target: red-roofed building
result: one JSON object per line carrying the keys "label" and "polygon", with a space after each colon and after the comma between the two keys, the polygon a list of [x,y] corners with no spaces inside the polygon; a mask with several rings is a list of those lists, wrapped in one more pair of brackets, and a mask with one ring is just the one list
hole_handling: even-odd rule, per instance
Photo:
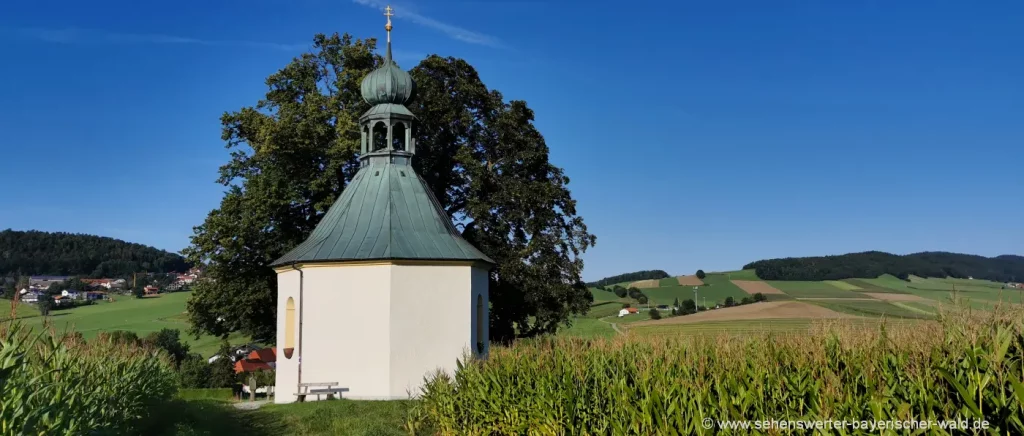
{"label": "red-roofed building", "polygon": [[236,373],[248,372],[252,372],[260,370],[273,370],[276,366],[276,348],[267,348],[265,349],[255,350],[251,352],[243,359],[236,360],[234,367]]}
{"label": "red-roofed building", "polygon": [[82,279],[82,283],[83,281],[92,287],[103,287],[109,290],[112,286],[113,280],[104,278],[105,279]]}

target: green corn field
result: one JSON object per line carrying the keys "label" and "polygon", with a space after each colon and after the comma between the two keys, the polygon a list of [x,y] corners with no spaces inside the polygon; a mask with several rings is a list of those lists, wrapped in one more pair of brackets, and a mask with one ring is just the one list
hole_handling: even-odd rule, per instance
{"label": "green corn field", "polygon": [[138,432],[138,427],[154,409],[171,398],[176,387],[176,380],[169,364],[164,358],[150,350],[98,340],[85,343],[79,336],[46,331],[32,335],[17,324],[0,324],[0,435],[40,435],[129,434]]}
{"label": "green corn field", "polygon": [[[961,309],[941,314],[939,321],[867,326],[862,323],[838,322],[816,325],[803,334],[747,333],[737,334],[642,337],[588,340],[556,337],[526,341],[507,347],[494,347],[488,360],[465,362],[451,378],[443,373],[430,378],[406,428],[413,434],[427,429],[445,435],[643,435],[750,434],[752,430],[736,431],[704,428],[702,420],[838,420],[859,421],[983,419],[990,424],[988,430],[972,431],[930,429],[916,434],[1023,434],[1024,376],[1022,372],[1024,311],[1015,308],[979,313]],[[811,430],[820,434],[865,434],[869,431],[851,430]],[[870,434],[908,434],[906,430],[870,431]],[[775,429],[763,434],[792,434]]]}

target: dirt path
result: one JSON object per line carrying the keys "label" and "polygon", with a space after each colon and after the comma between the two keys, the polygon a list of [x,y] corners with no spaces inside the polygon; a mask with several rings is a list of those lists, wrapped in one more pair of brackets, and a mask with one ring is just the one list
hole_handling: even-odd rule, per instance
{"label": "dirt path", "polygon": [[251,401],[246,400],[233,403],[233,407],[237,409],[244,410],[254,410],[259,408],[265,404],[269,404],[269,400],[261,400],[253,402]]}
{"label": "dirt path", "polygon": [[873,298],[853,298],[831,297],[807,297],[805,298],[796,298],[796,300],[819,301],[879,301],[879,299]]}
{"label": "dirt path", "polygon": [[775,302],[763,302],[701,312],[696,314],[673,317],[660,320],[642,321],[630,324],[633,326],[647,326],[696,323],[710,321],[752,320],[769,319],[812,319],[835,318],[858,318],[855,316],[837,312],[818,305],[796,301],[777,301]]}
{"label": "dirt path", "polygon": [[614,330],[619,334],[622,335],[626,335],[624,334],[626,333],[619,329],[618,325],[615,323],[608,321],[603,318],[599,318],[599,321],[601,321],[611,325]]}

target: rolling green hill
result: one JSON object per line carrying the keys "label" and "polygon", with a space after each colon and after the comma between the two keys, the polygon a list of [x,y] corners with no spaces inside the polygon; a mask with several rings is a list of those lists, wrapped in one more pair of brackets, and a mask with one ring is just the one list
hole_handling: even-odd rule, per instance
{"label": "rolling green hill", "polygon": [[[1003,289],[1004,283],[977,279],[908,277],[906,281],[888,274],[870,278],[812,281],[766,281],[758,279],[753,270],[708,273],[704,280],[705,286],[698,286],[697,295],[702,305],[706,296],[709,305],[713,302],[720,303],[730,296],[737,300],[750,295],[731,281],[738,280],[759,282],[775,292],[764,294],[770,302],[790,301],[818,306],[863,320],[890,320],[921,321],[934,320],[943,306],[951,303],[952,292],[966,304],[975,309],[990,310],[997,304],[1024,304],[1024,289]],[[769,330],[781,329],[804,328],[812,322],[808,319],[741,319],[726,321],[709,321],[689,324],[629,326],[634,322],[648,320],[646,314],[620,318],[616,316],[623,304],[628,303],[636,307],[642,307],[635,299],[617,297],[613,292],[590,288],[595,300],[590,313],[562,333],[588,337],[616,335],[610,323],[615,323],[621,330],[641,334],[656,333],[732,332],[751,328]],[[662,280],[659,287],[642,289],[652,305],[669,304],[678,298],[680,302],[693,298],[693,286],[681,286],[671,280]]]}
{"label": "rolling green hill", "polygon": [[187,271],[188,266],[182,256],[155,248],[107,237],[81,234],[5,230],[0,232],[0,276],[27,275],[70,275],[100,277],[127,277],[136,272],[142,271],[160,273]]}
{"label": "rolling green hill", "polygon": [[945,279],[949,277],[965,279],[971,278],[1003,282],[1024,281],[1024,256],[1006,255],[991,257],[945,252],[924,252],[905,255],[898,255],[875,251],[831,256],[770,259],[749,263],[743,269],[755,269],[758,277],[765,280],[797,280],[804,281],[837,280],[852,278],[873,278],[888,274],[907,280],[911,276]]}
{"label": "rolling green hill", "polygon": [[[66,329],[81,332],[86,339],[94,337],[101,331],[123,330],[136,332],[140,337],[164,328],[177,329],[182,332],[182,339],[190,345],[192,352],[196,352],[208,357],[217,351],[220,341],[216,337],[206,335],[196,338],[187,334],[190,326],[185,316],[185,306],[191,292],[179,292],[141,299],[129,297],[116,298],[112,303],[105,302],[66,310],[52,311],[49,317],[41,317],[34,308],[27,308],[34,317],[19,318],[19,322],[34,329],[42,328],[46,322],[59,331]],[[228,338],[232,344],[243,342],[248,338],[236,334]],[[0,311],[6,312],[4,318],[9,314],[9,304],[3,305],[0,301]]]}

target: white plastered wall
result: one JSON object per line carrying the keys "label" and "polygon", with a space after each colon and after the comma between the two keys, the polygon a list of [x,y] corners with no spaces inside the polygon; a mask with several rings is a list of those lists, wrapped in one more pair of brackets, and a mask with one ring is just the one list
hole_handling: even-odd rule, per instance
{"label": "white plastered wall", "polygon": [[[296,314],[296,323],[298,319],[299,297],[299,271],[288,271],[278,274],[277,330],[276,336],[277,352],[274,398],[275,403],[288,403],[296,401],[295,393],[297,392],[298,374],[298,347],[296,338],[296,346],[291,358],[285,358],[283,347],[286,342],[285,333],[285,317],[286,303],[289,297],[294,299]],[[298,329],[295,325],[296,336]]]}
{"label": "white plastered wall", "polygon": [[[488,337],[488,271],[479,267],[444,265],[340,265],[331,267],[304,267],[303,303],[299,302],[299,272],[286,271],[279,274],[278,328],[277,343],[284,344],[285,303],[289,296],[295,298],[296,308],[302,307],[302,341],[296,341],[296,351],[291,359],[284,358],[282,349],[278,354],[275,403],[294,402],[298,378],[298,358],[301,350],[303,382],[336,382],[350,389],[343,397],[354,399],[403,399],[418,395],[425,377],[438,369],[454,374],[456,363],[467,352],[475,352],[478,334]],[[483,330],[478,333],[476,313],[478,294],[483,300]],[[318,399],[308,396],[307,401]]]}
{"label": "white plastered wall", "polygon": [[[457,361],[475,350],[476,334],[475,330],[476,294],[483,297],[485,311],[482,315],[487,319],[487,270],[467,266],[430,266],[396,265],[392,268],[391,345],[391,399],[406,398],[420,395],[424,379],[440,369],[452,375],[457,366]],[[483,281],[479,280],[480,273],[475,271],[482,271]]]}

